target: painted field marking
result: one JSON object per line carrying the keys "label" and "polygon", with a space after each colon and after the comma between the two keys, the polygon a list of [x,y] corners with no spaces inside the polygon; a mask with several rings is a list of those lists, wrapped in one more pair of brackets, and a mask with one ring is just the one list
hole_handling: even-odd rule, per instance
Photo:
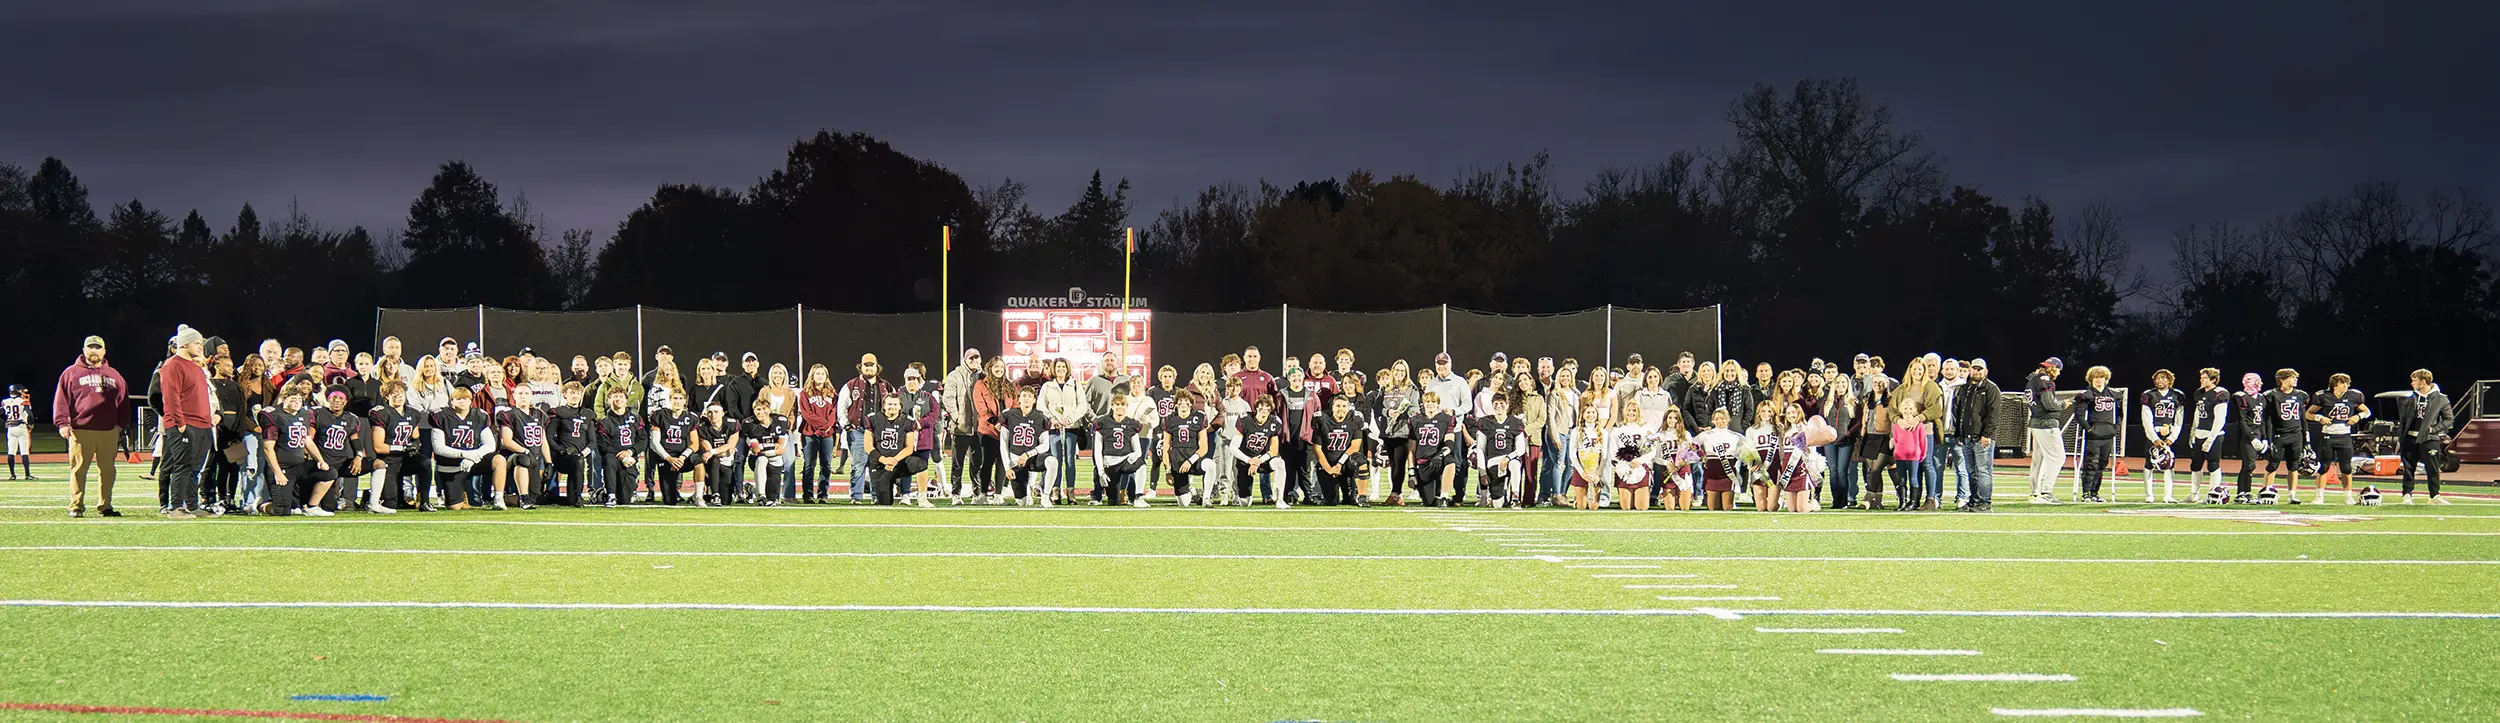
{"label": "painted field marking", "polygon": [[1495,544],[1516,547],[1542,547],[1565,548],[1584,547],[1577,543],[1562,543],[1527,541],[1502,541]]}
{"label": "painted field marking", "polygon": [[388,696],[361,694],[306,694],[290,696],[290,700],[299,701],[344,702],[385,702],[389,700]]}
{"label": "painted field marking", "polygon": [[1833,648],[1815,650],[1819,654],[1852,655],[1919,656],[1980,656],[1982,652],[1974,650],[1946,649],[1869,649]]}
{"label": "painted field marking", "polygon": [[2076,682],[2078,678],[2070,674],[1994,673],[1988,674],[1923,674],[1893,673],[1889,675],[1894,681],[1913,682]]}
{"label": "painted field marking", "polygon": [[1779,628],[1755,627],[1756,633],[1784,634],[1900,634],[1906,631],[1899,628]]}
{"label": "painted field marking", "polygon": [[1696,610],[1676,608],[1576,609],[1421,608],[1186,608],[1045,606],[859,605],[812,605],[712,603],[547,603],[474,601],[156,601],[98,600],[94,601],[0,600],[0,607],[206,609],[233,608],[370,609],[379,608],[565,610],[695,610],[789,612],[895,612],[1262,615],[1493,616],[1684,616],[1708,614]]}
{"label": "painted field marking", "polygon": [[116,716],[136,716],[141,715],[224,718],[248,718],[362,722],[373,723],[511,723],[492,719],[456,719],[367,714],[350,714],[265,710],[219,709],[196,709],[144,706],[120,706],[11,702],[0,702],[0,710],[17,710],[81,714],[100,714]]}
{"label": "painted field marking", "polygon": [[[1425,527],[1208,525],[1100,525],[1060,524],[866,523],[728,522],[613,522],[501,519],[403,519],[379,516],[347,516],[322,519],[295,517],[242,517],[221,519],[220,524],[299,525],[494,525],[564,527],[684,528],[899,529],[996,529],[1100,531],[1105,530],[1214,531],[1234,532],[1243,531],[1272,532],[1317,531],[1342,532],[1372,531],[1393,532],[1443,532],[1447,528]],[[102,522],[87,520],[6,520],[0,524],[56,524],[89,525],[96,529],[147,524],[197,524],[141,518]],[[66,508],[66,504],[39,507],[40,509]]]}
{"label": "painted field marking", "polygon": [[[2370,530],[2239,530],[2151,531],[2026,529],[1902,529],[1518,527],[1494,522],[1439,527],[1322,525],[1300,526],[1260,525],[1124,525],[826,522],[764,522],[584,521],[501,519],[410,519],[374,516],[353,516],[327,519],[289,518],[252,518],[254,524],[497,525],[581,527],[648,527],[973,529],[1244,531],[1365,531],[1390,532],[1498,530],[1520,532],[1675,534],[1913,534],[2145,536],[2379,536],[2500,537],[2500,532]],[[0,524],[97,524],[91,521],[62,519],[0,521]],[[2489,520],[2493,517],[2388,516],[2379,519]],[[798,508],[745,508],[766,514],[785,515]],[[12,506],[19,509],[66,509],[65,495],[61,504]],[[117,520],[113,524],[174,524],[168,520]],[[847,507],[840,510],[818,510],[817,514],[879,514],[867,511],[850,512]],[[1004,511],[981,508],[949,508],[949,512]],[[692,513],[694,509],[663,508],[641,508]],[[2085,515],[2097,519],[2111,519],[2110,515]],[[1074,514],[1094,514],[1078,507]],[[1887,514],[1894,517],[1913,513]]]}
{"label": "painted field marking", "polygon": [[[1566,565],[1565,569],[1658,569],[1660,565],[1622,565],[1600,564],[1592,564],[1590,565]],[[1554,558],[1554,561],[1560,561],[1561,558]]]}
{"label": "painted field marking", "polygon": [[1587,553],[1593,554],[1606,552],[1603,550],[1570,550],[1566,549],[1526,548],[1522,548],[1514,551],[1521,552],[1564,552]]}
{"label": "painted field marking", "polygon": [[1631,584],[1621,586],[1625,589],[1738,589],[1737,585],[1727,584]]}
{"label": "painted field marking", "polygon": [[733,557],[782,558],[1028,558],[1299,560],[1423,560],[1534,561],[1545,559],[1537,556],[1497,555],[1430,555],[1406,556],[1131,553],[985,552],[815,552],[789,551],[632,551],[610,550],[486,550],[333,548],[270,546],[0,546],[0,551],[139,551],[162,552],[282,552],[328,554],[522,556]]}
{"label": "painted field marking", "polygon": [[1656,596],[1656,599],[1663,601],[1777,601],[1782,598],[1775,596]]}
{"label": "painted field marking", "polygon": [[1697,574],[1619,574],[1601,573],[1591,575],[1591,577],[1604,579],[1609,578],[1671,579],[1691,579],[1701,577]]}
{"label": "painted field marking", "polygon": [[1696,607],[1693,611],[1708,615],[1716,619],[1723,620],[1741,620],[1742,616],[1732,611],[1722,609],[1706,607]]}
{"label": "painted field marking", "polygon": [[2015,563],[2096,564],[2261,564],[2390,565],[2500,565],[2500,559],[2461,560],[2298,559],[2269,559],[2259,558],[2237,559],[2115,558],[2004,558],[1958,557],[1732,556],[1678,556],[1616,555],[1603,558],[1570,558],[1576,559],[1699,562],[1858,562],[1941,563],[1977,563],[1992,564]]}
{"label": "painted field marking", "polygon": [[2061,708],[2053,709],[2025,709],[1991,708],[1991,712],[1999,716],[2012,717],[2090,717],[2145,718],[2196,717],[2205,715],[2200,711],[2190,708],[2140,709]]}

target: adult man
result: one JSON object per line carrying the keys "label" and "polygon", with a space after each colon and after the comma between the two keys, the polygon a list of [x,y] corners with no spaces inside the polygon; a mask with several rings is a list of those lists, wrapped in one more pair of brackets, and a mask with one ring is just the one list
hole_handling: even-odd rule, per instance
{"label": "adult man", "polygon": [[87,471],[99,464],[100,497],[99,514],[108,517],[122,516],[113,508],[114,452],[122,424],[128,413],[128,388],[123,376],[106,361],[106,344],[100,336],[86,336],[80,356],[60,374],[55,387],[52,422],[68,444],[73,486],[71,517],[83,517]]}
{"label": "adult man", "polygon": [[[1123,373],[1117,353],[1106,353],[1101,356],[1090,378],[1084,385],[1085,419],[1073,429],[1081,430],[1094,429],[1111,419],[1115,393],[1124,392],[1130,388],[1129,380]],[[1106,502],[1105,481],[1107,477],[1098,463],[1090,499],[1092,503],[1101,504]],[[1082,433],[1075,435],[1081,439],[1089,438]]]}
{"label": "adult man", "polygon": [[2049,357],[2026,379],[2026,393],[2029,410],[2028,431],[2028,445],[2031,458],[2030,476],[2032,503],[2037,504],[2058,504],[2053,495],[2054,482],[2066,455],[2061,431],[2068,414],[2067,405],[2057,397],[2055,383],[2062,371],[2063,361],[2058,357]]}
{"label": "adult man", "polygon": [[837,407],[845,438],[845,447],[850,469],[849,497],[855,505],[867,500],[871,491],[868,486],[871,460],[867,446],[868,421],[886,396],[895,393],[893,387],[879,377],[881,366],[875,354],[862,354],[856,366],[857,376],[845,382],[837,397]]}
{"label": "adult man", "polygon": [[1243,369],[1231,375],[1239,382],[1240,397],[1245,403],[1255,405],[1257,398],[1273,395],[1276,391],[1276,380],[1274,376],[1260,369],[1261,356],[1258,347],[1250,346],[1245,348],[1241,355]]}
{"label": "adult man", "polygon": [[205,339],[199,332],[183,324],[171,340],[177,351],[162,368],[163,436],[161,475],[167,486],[165,517],[179,520],[194,519],[199,508],[198,493],[208,456],[214,448],[207,376],[202,365],[206,360]]}
{"label": "adult man", "polygon": [[2001,389],[1988,378],[1986,359],[1975,358],[1967,363],[1963,381],[1948,398],[1949,417],[1957,465],[1957,487],[1968,487],[1959,509],[1970,512],[1992,512],[1995,445],[1992,436]]}
{"label": "adult man", "polygon": [[[673,349],[670,345],[662,344],[655,348],[652,367],[638,375],[636,380],[643,386],[647,388],[656,376],[659,368],[674,365]],[[729,415],[733,419],[741,415],[733,413]]]}
{"label": "adult man", "polygon": [[968,484],[972,478],[965,473],[968,461],[976,473],[982,468],[984,449],[981,445],[973,400],[973,389],[981,379],[982,354],[976,349],[969,348],[963,351],[962,363],[945,374],[942,384],[942,407],[953,453],[952,460],[948,464],[949,478],[957,483],[953,495],[957,498],[969,497],[972,492]]}
{"label": "adult man", "polygon": [[2413,393],[2400,400],[2396,418],[2399,428],[2399,450],[2403,466],[2402,479],[2403,503],[2413,504],[2414,469],[2417,464],[2427,468],[2429,504],[2450,504],[2440,494],[2441,464],[2455,412],[2448,398],[2434,382],[2432,372],[2426,369],[2418,369],[2410,373],[2409,382]]}
{"label": "adult man", "polygon": [[[1350,379],[1357,380],[1363,383],[1365,388],[1372,388],[1367,375],[1355,368],[1355,356],[1350,348],[1339,348],[1333,356],[1334,368],[1329,374],[1338,384]],[[1550,375],[1550,360],[1546,371]]]}
{"label": "adult man", "polygon": [[1622,419],[1621,411],[1625,403],[1632,400],[1643,388],[1646,375],[1645,361],[1640,353],[1631,353],[1626,360],[1624,370],[1623,382],[1612,388],[1613,396],[1609,401],[1609,418]]}
{"label": "adult man", "polygon": [[1956,414],[1959,400],[1957,395],[1966,382],[1966,370],[1958,359],[1946,359],[1941,362],[1938,384],[1940,409],[1930,413],[1931,423],[1936,439],[1943,442],[1940,456],[1943,462],[1936,472],[1939,480],[1947,469],[1951,470],[1955,478],[1955,498],[1958,510],[1969,507],[1970,479],[1964,474],[1960,457],[1964,446],[1960,443]]}
{"label": "adult man", "polygon": [[[1451,356],[1445,351],[1434,358],[1433,380],[1425,388],[1425,393],[1436,395],[1442,404],[1442,411],[1450,415],[1458,426],[1443,430],[1447,437],[1449,460],[1465,459],[1470,449],[1466,423],[1474,414],[1473,401],[1475,396],[1466,379],[1454,372]],[[1451,489],[1439,497],[1430,498],[1445,502],[1462,501],[1468,482],[1469,464],[1450,464],[1452,479]]]}
{"label": "adult man", "polygon": [[416,375],[412,360],[404,356],[402,343],[397,336],[387,336],[382,341],[380,358],[398,359],[397,379],[413,381]]}
{"label": "adult man", "polygon": [[1695,355],[1689,351],[1681,351],[1672,369],[1663,379],[1662,388],[1667,392],[1669,399],[1682,400],[1691,385],[1694,373]]}

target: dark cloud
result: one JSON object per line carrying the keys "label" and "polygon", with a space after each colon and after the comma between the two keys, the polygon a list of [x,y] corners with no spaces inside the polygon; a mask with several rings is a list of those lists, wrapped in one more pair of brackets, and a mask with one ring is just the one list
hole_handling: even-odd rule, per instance
{"label": "dark cloud", "polygon": [[2416,187],[2500,188],[2500,54],[2488,36],[2500,14],[2481,3],[1949,3],[1902,9],[1883,3],[1194,3],[460,2],[394,3],[339,0],[141,0],[60,4],[1,1],[0,158],[26,165],[49,154],[66,158],[104,202],[136,197],[174,209],[198,207],[221,227],[242,202],[278,208],[293,200],[326,224],[396,227],[437,163],[464,158],[561,226],[608,229],[663,181],[745,186],[777,163],[789,140],[818,128],[867,131],[984,184],[1010,176],[1033,183],[1037,206],[1065,204],[1093,168],[1132,179],[1147,213],[1219,179],[1295,181],[1365,168],[1438,180],[1549,150],[1568,189],[1602,166],[1653,162],[1676,150],[1726,143],[1725,104],[1755,82],[1785,84],[1806,76],[1853,76],[1943,157],[1954,180],[2009,198],[2035,194],[2063,206],[2108,199],[2147,247],[2181,224],[2206,219],[2254,220],[2363,179],[2395,179]]}

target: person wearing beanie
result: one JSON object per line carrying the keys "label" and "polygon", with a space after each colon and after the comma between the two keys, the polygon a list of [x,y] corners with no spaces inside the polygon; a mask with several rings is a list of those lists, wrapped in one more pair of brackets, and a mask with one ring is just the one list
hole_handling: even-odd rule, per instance
{"label": "person wearing beanie", "polygon": [[161,369],[162,383],[163,446],[160,485],[164,487],[166,516],[172,519],[192,519],[200,508],[198,495],[208,456],[213,448],[213,416],[210,410],[209,391],[205,369],[205,337],[185,324],[179,327],[171,341],[175,353]]}

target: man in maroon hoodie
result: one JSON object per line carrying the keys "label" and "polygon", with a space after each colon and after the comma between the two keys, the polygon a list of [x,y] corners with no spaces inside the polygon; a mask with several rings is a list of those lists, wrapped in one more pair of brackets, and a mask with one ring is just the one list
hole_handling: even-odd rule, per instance
{"label": "man in maroon hoodie", "polygon": [[121,516],[111,505],[115,470],[114,452],[123,420],[128,416],[128,388],[123,376],[105,361],[106,345],[100,336],[87,336],[80,356],[60,374],[54,396],[53,423],[68,442],[72,467],[73,495],[71,517],[83,517],[88,469],[99,465],[100,495],[99,513],[110,518]]}
{"label": "man in maroon hoodie", "polygon": [[160,475],[167,485],[166,516],[171,519],[193,519],[198,505],[197,494],[208,456],[213,446],[208,382],[203,363],[207,361],[204,337],[193,328],[183,324],[172,339],[176,353],[163,365],[160,391],[162,395],[163,439]]}

